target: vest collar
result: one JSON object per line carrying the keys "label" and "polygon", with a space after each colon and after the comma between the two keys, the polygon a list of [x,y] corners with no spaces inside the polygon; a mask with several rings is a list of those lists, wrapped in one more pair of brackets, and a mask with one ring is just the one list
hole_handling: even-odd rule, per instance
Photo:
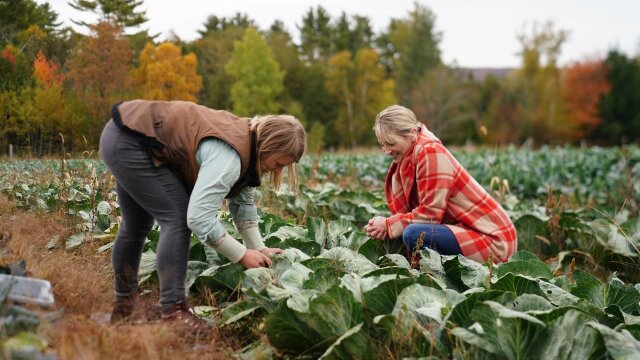
{"label": "vest collar", "polygon": [[259,172],[257,168],[257,148],[256,135],[254,131],[251,131],[251,155],[249,165],[245,177],[248,186],[253,187],[257,187],[261,185],[261,178]]}

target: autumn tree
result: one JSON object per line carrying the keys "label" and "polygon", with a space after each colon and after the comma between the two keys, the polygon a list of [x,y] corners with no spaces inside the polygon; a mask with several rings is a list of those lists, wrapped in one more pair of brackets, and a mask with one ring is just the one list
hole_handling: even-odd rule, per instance
{"label": "autumn tree", "polygon": [[556,30],[552,22],[546,22],[540,28],[539,24],[533,24],[530,34],[523,32],[517,36],[522,48],[520,55],[522,59],[522,66],[517,73],[514,81],[518,82],[518,89],[520,93],[523,120],[521,138],[525,138],[531,136],[538,141],[544,143],[561,140],[559,134],[563,133],[566,126],[560,88],[561,84],[561,73],[557,63],[561,48],[567,38],[568,34],[565,30]]}
{"label": "autumn tree", "polygon": [[371,133],[372,122],[378,112],[395,102],[394,89],[394,82],[385,78],[384,68],[378,63],[379,56],[373,49],[361,49],[352,60],[352,54],[348,51],[343,51],[331,57],[329,61],[329,69],[326,81],[327,88],[340,99],[341,104],[338,110],[338,116],[335,123],[335,127],[343,145],[353,147],[360,145],[375,143]]}
{"label": "autumn tree", "polygon": [[76,24],[89,27],[96,23],[101,23],[105,22],[122,29],[123,35],[129,39],[132,56],[133,64],[137,66],[137,60],[141,51],[148,42],[153,42],[160,34],[151,34],[148,29],[144,29],[137,31],[132,29],[139,28],[148,21],[146,11],[140,8],[143,4],[143,0],[68,0],[67,3],[72,7],[79,11],[93,14],[96,18],[95,23],[89,22],[71,20]]}
{"label": "autumn tree", "polygon": [[234,80],[231,90],[231,99],[233,103],[233,111],[237,114],[243,116],[252,116],[256,114],[274,113],[279,111],[281,107],[277,100],[283,89],[283,79],[284,75],[265,41],[255,28],[249,26],[246,30],[242,41],[235,42],[234,49],[230,60],[225,67],[227,73],[232,76]]}
{"label": "autumn tree", "polygon": [[15,47],[7,44],[0,52],[0,91],[12,91],[17,90],[27,85],[30,81],[31,64],[29,62],[29,58]]}
{"label": "autumn tree", "polygon": [[30,124],[23,115],[23,108],[24,100],[22,91],[18,90],[16,91],[0,91],[0,141],[3,151],[8,148],[9,144],[14,145],[17,151],[21,145],[28,146],[28,134],[30,130]]}
{"label": "autumn tree", "polygon": [[148,43],[140,54],[139,66],[132,71],[129,81],[134,90],[140,98],[151,100],[174,100],[197,101],[197,94],[202,85],[202,79],[196,72],[197,60],[196,54],[191,53],[181,56],[181,49],[168,41],[157,46]]}
{"label": "autumn tree", "polygon": [[568,140],[578,140],[588,138],[602,121],[599,111],[598,104],[602,95],[609,92],[610,86],[606,78],[606,69],[602,61],[598,60],[586,60],[586,61],[574,63],[565,67],[563,71],[562,92],[562,97],[567,114],[567,118],[569,127],[566,136]]}
{"label": "autumn tree", "polygon": [[87,138],[93,143],[97,143],[102,126],[109,118],[111,106],[116,102],[129,97],[125,81],[129,70],[129,65],[131,58],[131,52],[129,42],[123,36],[121,29],[108,23],[103,22],[91,26],[91,34],[80,41],[73,51],[66,65],[68,69],[67,79],[77,98],[83,106],[85,125],[87,132]]}
{"label": "autumn tree", "polygon": [[519,140],[521,122],[520,105],[515,84],[510,78],[499,78],[490,74],[477,84],[475,101],[477,114],[477,124],[478,136],[483,143],[503,145],[507,145]]}
{"label": "autumn tree", "polygon": [[63,75],[59,70],[58,65],[47,59],[43,52],[39,52],[34,62],[34,67],[33,77],[36,83],[34,87],[30,89],[30,93],[24,103],[23,114],[30,121],[29,143],[34,154],[40,156],[62,150],[59,146],[61,139],[59,135],[62,134],[66,140],[66,146],[65,151],[73,151],[75,145],[81,141],[78,117],[74,112],[70,102],[65,95],[63,84]]}
{"label": "autumn tree", "polygon": [[[58,15],[47,2],[30,0],[0,0],[0,52],[4,50],[7,46],[12,48],[15,56],[23,57],[28,67],[24,72],[20,71],[23,80],[31,80],[32,63],[40,49],[51,59],[63,65],[67,55],[75,42],[71,28],[60,28],[62,23],[58,21]],[[0,82],[8,74],[0,73]],[[18,76],[14,72],[13,79]]]}
{"label": "autumn tree", "polygon": [[43,52],[39,51],[36,59],[34,62],[34,71],[33,75],[39,85],[44,88],[50,88],[55,86],[59,86],[62,82],[63,78],[63,74],[58,71],[58,65],[47,59]]}
{"label": "autumn tree", "polygon": [[[0,89],[17,89],[30,85],[32,79],[31,76],[33,69],[32,64],[37,52],[54,37],[37,25],[34,24],[18,32],[6,37],[6,41],[4,46],[0,48]],[[5,34],[0,32],[0,37],[5,39]]]}
{"label": "autumn tree", "polygon": [[57,15],[51,8],[49,4],[40,4],[32,0],[0,0],[0,142],[3,150],[11,143],[17,151],[22,146],[30,146],[29,136],[32,132],[32,120],[25,111],[25,105],[32,97],[33,75],[33,61],[39,49],[47,47],[52,48],[57,47],[65,49],[61,42],[55,42],[56,36],[56,28],[61,24],[57,22]]}
{"label": "autumn tree", "polygon": [[448,142],[460,143],[477,140],[475,121],[476,110],[472,108],[475,94],[469,80],[462,70],[440,65],[426,73],[420,78],[416,79],[413,92],[411,98],[414,104],[412,109],[421,122],[425,123],[429,129],[442,139]]}

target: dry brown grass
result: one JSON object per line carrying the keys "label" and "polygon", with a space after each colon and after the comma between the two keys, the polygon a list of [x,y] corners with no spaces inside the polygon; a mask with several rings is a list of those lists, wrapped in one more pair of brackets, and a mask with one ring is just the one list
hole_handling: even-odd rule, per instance
{"label": "dry brown grass", "polygon": [[[64,308],[64,315],[57,323],[42,325],[39,334],[49,341],[50,351],[56,353],[60,359],[231,359],[235,340],[224,338],[215,327],[211,333],[196,339],[180,333],[168,324],[154,321],[133,325],[112,325],[105,321],[110,311],[113,298],[112,284],[113,278],[110,268],[110,252],[97,253],[96,249],[102,244],[85,244],[73,253],[58,246],[55,250],[47,250],[46,245],[55,236],[64,239],[74,232],[73,225],[60,213],[28,213],[20,211],[4,195],[0,195],[0,264],[9,264],[22,259],[26,260],[29,276],[46,279],[51,282],[57,307]],[[157,293],[140,297],[145,306],[156,306]]]}

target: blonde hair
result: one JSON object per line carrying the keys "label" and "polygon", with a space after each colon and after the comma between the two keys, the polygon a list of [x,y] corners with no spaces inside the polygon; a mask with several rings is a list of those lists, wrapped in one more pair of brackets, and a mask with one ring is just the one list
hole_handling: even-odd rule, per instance
{"label": "blonde hair", "polygon": [[[296,163],[299,162],[306,148],[306,134],[304,129],[300,122],[292,115],[274,115],[256,116],[251,120],[250,125],[256,137],[257,161],[257,168],[260,169],[260,160],[267,156],[274,155],[292,156],[295,162],[287,166],[288,182],[290,187],[295,191],[298,186],[298,175]],[[278,189],[281,181],[281,174],[272,171],[271,176],[271,181],[275,188]]]}
{"label": "blonde hair", "polygon": [[376,117],[373,129],[379,141],[383,144],[394,144],[408,135],[412,129],[415,129],[422,125],[417,119],[413,111],[405,107],[398,105],[392,105],[380,112]]}

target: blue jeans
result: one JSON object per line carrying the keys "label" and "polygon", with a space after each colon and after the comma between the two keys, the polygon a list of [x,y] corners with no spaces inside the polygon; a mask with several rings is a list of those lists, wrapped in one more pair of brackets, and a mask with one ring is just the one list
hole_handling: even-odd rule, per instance
{"label": "blue jeans", "polygon": [[421,249],[429,248],[443,255],[456,255],[461,254],[461,250],[455,237],[451,230],[447,226],[439,224],[411,224],[404,229],[403,236],[403,241],[405,246],[410,253],[414,252],[416,249],[416,244],[421,235],[424,233],[423,243]]}

